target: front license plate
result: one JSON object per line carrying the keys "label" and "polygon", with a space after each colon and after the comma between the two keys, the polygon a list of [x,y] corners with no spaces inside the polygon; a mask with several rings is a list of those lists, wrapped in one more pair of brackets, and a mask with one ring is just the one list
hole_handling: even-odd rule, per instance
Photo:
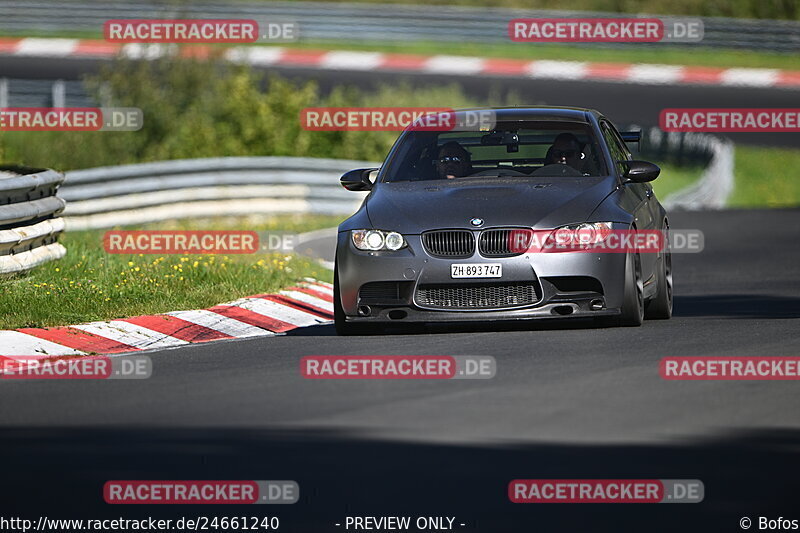
{"label": "front license plate", "polygon": [[451,264],[451,278],[498,278],[502,277],[502,264],[498,263],[462,264],[464,263],[460,263],[458,264]]}

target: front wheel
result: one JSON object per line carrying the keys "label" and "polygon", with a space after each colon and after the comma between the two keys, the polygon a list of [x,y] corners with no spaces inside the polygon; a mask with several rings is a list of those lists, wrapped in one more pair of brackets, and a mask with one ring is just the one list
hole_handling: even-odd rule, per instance
{"label": "front wheel", "polygon": [[642,325],[644,318],[644,297],[640,255],[637,251],[636,253],[629,254],[626,264],[626,280],[624,290],[622,312],[619,318],[620,326],[637,327]]}
{"label": "front wheel", "polygon": [[626,261],[625,276],[625,282],[623,296],[623,301],[620,315],[599,317],[595,319],[595,323],[599,326],[604,327],[614,327],[619,326],[636,327],[642,325],[644,318],[644,309],[643,284],[641,270],[641,261],[638,253],[628,254]]}
{"label": "front wheel", "polygon": [[657,292],[653,299],[648,302],[645,313],[646,319],[669,319],[672,317],[673,305],[673,291],[672,268],[671,253],[668,248],[660,262],[660,266],[657,281]]}

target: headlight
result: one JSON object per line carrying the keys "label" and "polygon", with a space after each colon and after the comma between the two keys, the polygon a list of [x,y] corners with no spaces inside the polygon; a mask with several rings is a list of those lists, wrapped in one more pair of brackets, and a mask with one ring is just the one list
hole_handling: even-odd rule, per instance
{"label": "headlight", "polygon": [[405,244],[404,237],[403,239],[402,235],[396,232],[391,232],[386,235],[385,240],[385,247],[393,251],[402,248]]}
{"label": "headlight", "polygon": [[575,225],[569,225],[558,228],[550,235],[549,244],[554,244],[562,246],[581,246],[597,244],[603,242],[612,232],[612,222],[596,222],[594,223],[586,223]]}
{"label": "headlight", "polygon": [[363,229],[361,230],[353,230],[351,233],[353,243],[357,249],[367,251],[373,251],[388,250],[392,251],[399,250],[407,245],[402,235],[398,232],[372,229]]}

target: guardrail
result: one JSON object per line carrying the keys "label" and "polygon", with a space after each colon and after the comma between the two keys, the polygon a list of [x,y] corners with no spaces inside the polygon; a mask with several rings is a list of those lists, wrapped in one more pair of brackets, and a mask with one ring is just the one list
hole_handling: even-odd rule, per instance
{"label": "guardrail", "polygon": [[[178,18],[244,18],[266,21],[281,19],[299,22],[300,38],[358,41],[391,41],[508,42],[507,27],[509,19],[526,17],[604,17],[610,13],[568,11],[462,7],[456,6],[363,4],[320,2],[196,2],[189,3],[148,1],[115,2],[108,1],[0,0],[0,31],[17,35],[25,32],[92,31],[100,33],[104,22],[109,19]],[[760,20],[709,17],[696,17],[703,20],[705,30],[702,46],[792,52],[800,51],[800,23],[794,21]],[[608,44],[607,46],[671,46],[671,43],[629,44]]]}
{"label": "guardrail", "polygon": [[63,174],[50,170],[12,167],[0,167],[0,274],[4,275],[26,271],[48,261],[63,257],[66,252],[65,248],[56,241],[65,227],[63,219],[56,216],[64,209],[65,201],[55,195],[64,178]]}
{"label": "guardrail", "polygon": [[349,214],[357,209],[364,195],[346,191],[338,184],[342,172],[358,167],[379,167],[380,163],[334,159],[286,157],[226,157],[218,158],[168,161],[72,171],[67,173],[59,195],[68,202],[65,214],[68,230],[102,228],[140,224],[178,218],[288,213]]}
{"label": "guardrail", "polygon": [[0,108],[7,107],[93,107],[98,104],[87,92],[82,81],[51,79],[21,79],[0,77]]}

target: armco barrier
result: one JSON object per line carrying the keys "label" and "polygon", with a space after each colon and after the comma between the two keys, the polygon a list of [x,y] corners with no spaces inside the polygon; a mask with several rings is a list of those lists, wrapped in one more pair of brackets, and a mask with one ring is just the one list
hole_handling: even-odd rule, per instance
{"label": "armco barrier", "polygon": [[[619,15],[598,12],[493,8],[435,5],[359,4],[352,3],[279,1],[261,2],[204,1],[184,2],[167,2],[160,0],[113,1],[63,0],[0,0],[0,30],[7,34],[89,31],[99,33],[107,19],[182,18],[240,18],[267,21],[283,20],[298,22],[301,39],[364,41],[507,42],[507,23],[514,18],[606,17]],[[800,51],[800,22],[787,20],[759,20],[712,17],[697,17],[702,19],[705,28],[702,46],[742,49],[754,49],[788,53]],[[614,43],[606,46],[682,46],[669,43],[652,43],[646,44]]]}
{"label": "armco barrier", "polygon": [[285,157],[228,157],[169,161],[69,171],[59,195],[69,203],[65,212],[68,229],[72,230],[132,225],[178,218],[288,213],[348,214],[356,210],[364,195],[346,191],[338,184],[342,172],[355,168],[377,168],[380,163],[331,159]]}
{"label": "armco barrier", "polygon": [[64,178],[63,174],[50,170],[15,167],[0,167],[0,275],[23,272],[45,262],[60,258],[66,253],[65,248],[57,242],[58,237],[64,229],[64,221],[57,215],[64,209],[65,201],[55,195]]}

